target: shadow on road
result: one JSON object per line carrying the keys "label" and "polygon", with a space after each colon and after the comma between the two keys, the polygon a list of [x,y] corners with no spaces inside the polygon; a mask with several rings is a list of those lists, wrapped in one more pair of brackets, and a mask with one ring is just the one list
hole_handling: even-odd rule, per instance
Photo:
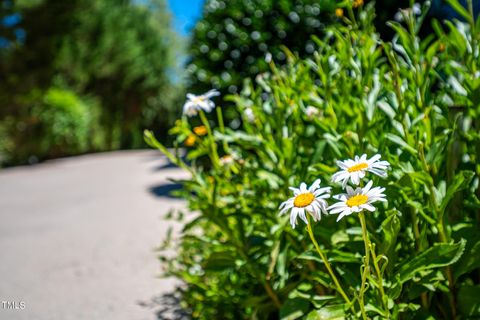
{"label": "shadow on road", "polygon": [[188,313],[180,307],[180,298],[181,292],[178,290],[172,292],[153,297],[150,302],[139,302],[140,306],[155,310],[156,317],[160,320],[182,320],[191,319]]}
{"label": "shadow on road", "polygon": [[150,193],[151,193],[157,197],[173,198],[176,199],[181,198],[172,194],[172,192],[179,190],[181,190],[182,186],[181,184],[175,183],[165,183],[167,184],[162,184],[157,186],[153,186],[148,189]]}

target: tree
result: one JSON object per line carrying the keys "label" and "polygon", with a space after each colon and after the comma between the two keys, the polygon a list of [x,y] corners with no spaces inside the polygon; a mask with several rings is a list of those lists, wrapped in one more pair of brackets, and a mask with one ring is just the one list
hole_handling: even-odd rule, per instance
{"label": "tree", "polygon": [[189,76],[187,85],[191,90],[199,92],[215,87],[231,93],[236,92],[241,85],[244,78],[254,76],[258,73],[268,70],[268,61],[269,56],[282,63],[286,58],[282,48],[286,48],[301,55],[312,53],[315,47],[311,35],[321,34],[326,24],[331,23],[335,18],[336,1],[332,0],[319,1],[315,0],[231,0],[227,1],[219,0],[211,0],[206,2],[204,8],[203,19],[198,22],[193,31],[193,36],[190,48],[191,59],[187,69]]}
{"label": "tree", "polygon": [[143,127],[156,127],[153,123],[162,123],[167,126],[169,110],[173,109],[172,100],[175,96],[175,89],[171,79],[175,46],[175,38],[170,26],[170,15],[163,0],[78,0],[62,1],[52,0],[20,1],[13,2],[12,10],[20,15],[21,19],[18,25],[24,31],[26,36],[23,43],[15,42],[7,50],[3,50],[0,65],[0,103],[7,106],[0,115],[0,120],[7,115],[26,115],[28,108],[19,97],[34,91],[44,91],[53,86],[67,88],[82,96],[97,98],[102,109],[101,121],[107,132],[107,144],[109,149],[117,147],[125,148],[138,146],[142,144],[141,134]]}

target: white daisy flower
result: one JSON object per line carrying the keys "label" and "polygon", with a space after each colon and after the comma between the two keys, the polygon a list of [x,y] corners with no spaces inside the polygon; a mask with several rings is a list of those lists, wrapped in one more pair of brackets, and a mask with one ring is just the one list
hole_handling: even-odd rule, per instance
{"label": "white daisy flower", "polygon": [[227,155],[223,156],[219,159],[221,167],[222,166],[227,166],[231,165],[235,162],[235,158],[231,155]]}
{"label": "white daisy flower", "polygon": [[413,14],[418,16],[421,15],[422,11],[421,10],[421,5],[418,3],[414,3],[412,7],[412,10]]}
{"label": "white daisy flower", "polygon": [[253,111],[250,107],[247,107],[244,111],[244,115],[246,118],[248,122],[253,123],[255,120],[255,115]]}
{"label": "white daisy flower", "polygon": [[321,219],[321,212],[328,214],[327,209],[327,203],[325,199],[330,198],[330,187],[320,188],[321,179],[317,179],[308,189],[306,183],[302,182],[299,188],[289,187],[294,192],[294,196],[281,204],[279,208],[281,215],[291,210],[290,217],[290,223],[294,229],[297,222],[297,215],[307,224],[308,224],[306,213],[310,214],[316,222]]}
{"label": "white daisy flower", "polygon": [[320,110],[318,108],[311,106],[307,106],[306,110],[305,108],[305,113],[309,119],[311,119],[320,114]]}
{"label": "white daisy flower", "polygon": [[337,222],[344,217],[349,215],[354,212],[360,212],[363,210],[367,210],[373,212],[376,208],[371,204],[377,201],[386,201],[384,192],[385,188],[377,187],[371,188],[373,183],[370,180],[364,188],[357,187],[354,191],[352,187],[348,186],[346,188],[347,193],[334,196],[334,198],[340,200],[340,201],[328,207],[329,213],[332,214],[340,214],[337,219]]}
{"label": "white daisy flower", "polygon": [[378,153],[368,160],[367,159],[367,155],[363,154],[361,157],[355,156],[355,160],[350,159],[342,161],[337,161],[337,165],[342,169],[336,173],[332,177],[332,181],[337,182],[342,182],[342,186],[345,187],[349,179],[353,184],[358,185],[360,181],[365,175],[367,171],[375,174],[382,177],[387,177],[386,169],[391,165],[386,161],[377,161],[382,157]]}
{"label": "white daisy flower", "polygon": [[213,110],[215,106],[214,102],[210,99],[221,94],[219,91],[212,89],[206,93],[198,96],[190,93],[187,94],[187,100],[183,107],[183,113],[189,117],[197,115],[199,110],[204,110],[205,112],[209,112]]}

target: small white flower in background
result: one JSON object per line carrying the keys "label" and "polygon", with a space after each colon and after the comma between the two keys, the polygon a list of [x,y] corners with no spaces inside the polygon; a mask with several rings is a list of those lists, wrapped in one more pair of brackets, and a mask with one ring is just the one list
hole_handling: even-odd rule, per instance
{"label": "small white flower in background", "polygon": [[234,163],[234,157],[231,155],[225,155],[219,159],[220,163],[222,166],[226,166],[230,165]]}
{"label": "small white flower in background", "polygon": [[421,13],[421,5],[418,3],[414,3],[412,7],[413,14],[418,16],[421,15],[422,11]]}
{"label": "small white flower in background", "polygon": [[340,167],[340,171],[339,171],[332,176],[332,182],[341,182],[344,189],[349,179],[353,184],[358,185],[360,181],[365,175],[367,171],[375,174],[382,177],[387,177],[386,169],[391,165],[386,161],[377,161],[382,157],[378,153],[371,158],[367,160],[367,155],[363,154],[361,157],[355,156],[355,160],[350,159],[342,161],[337,161],[337,165]]}
{"label": "small white flower in background", "polygon": [[305,108],[305,113],[307,116],[307,117],[311,119],[316,116],[320,114],[320,110],[318,108],[311,106],[307,106],[306,110]]}
{"label": "small white flower in background", "polygon": [[215,106],[214,102],[210,99],[221,94],[220,92],[214,89],[212,89],[206,93],[198,96],[190,93],[187,94],[187,100],[183,107],[183,113],[189,117],[197,115],[199,110],[204,110],[205,112],[209,112],[213,110]]}
{"label": "small white flower in background", "polygon": [[294,229],[297,222],[297,215],[308,225],[308,221],[306,215],[307,213],[311,215],[316,222],[321,219],[321,212],[328,214],[327,209],[327,203],[325,199],[330,198],[330,187],[320,188],[321,179],[317,179],[308,189],[306,183],[302,182],[299,188],[289,187],[294,192],[294,196],[281,204],[279,208],[281,215],[290,210],[290,223]]}
{"label": "small white flower in background", "polygon": [[269,52],[267,52],[265,56],[265,61],[266,63],[270,63],[272,60],[272,54]]}
{"label": "small white flower in background", "polygon": [[371,188],[373,183],[370,180],[364,188],[357,187],[354,191],[350,186],[346,186],[346,194],[343,194],[333,197],[341,201],[328,207],[329,213],[332,214],[339,214],[337,222],[344,217],[356,212],[360,212],[363,210],[374,211],[377,209],[371,204],[377,201],[386,201],[384,192],[385,188],[377,187]]}
{"label": "small white flower in background", "polygon": [[249,107],[247,107],[244,111],[244,115],[246,118],[248,122],[253,123],[255,120],[255,116],[252,109]]}
{"label": "small white flower in background", "polygon": [[402,9],[398,10],[394,16],[394,20],[398,22],[403,22],[404,20],[404,13],[405,15],[407,14],[411,11],[412,12],[414,16],[420,16],[422,12],[421,9],[421,5],[418,3],[414,3],[411,9],[410,8]]}
{"label": "small white flower in background", "polygon": [[402,13],[401,10],[403,9],[400,9],[400,10],[396,12],[394,16],[394,20],[398,22],[403,22],[404,18]]}

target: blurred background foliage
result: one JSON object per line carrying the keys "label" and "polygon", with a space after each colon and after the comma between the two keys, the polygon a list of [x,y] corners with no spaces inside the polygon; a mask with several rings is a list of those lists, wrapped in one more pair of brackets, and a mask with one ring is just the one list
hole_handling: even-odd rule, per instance
{"label": "blurred background foliage", "polygon": [[175,106],[181,90],[180,84],[172,79],[175,72],[175,57],[179,47],[179,41],[171,28],[171,17],[164,0],[133,1],[129,0],[74,0],[65,2],[53,0],[23,1],[11,1],[5,0],[1,2],[0,59],[0,130],[2,134],[0,148],[4,163],[11,164],[31,162],[49,158],[86,152],[124,148],[135,148],[143,145],[141,130],[147,127],[161,131],[169,126],[175,116]]}
{"label": "blurred background foliage", "polygon": [[[226,1],[212,0],[207,2],[204,8],[203,17],[194,28],[189,50],[190,58],[187,68],[188,79],[187,84],[188,88],[194,91],[205,91],[212,87],[219,89],[225,93],[236,93],[240,89],[245,78],[254,78],[258,73],[269,71],[268,60],[273,59],[276,63],[281,65],[286,63],[285,47],[301,57],[311,55],[314,50],[313,34],[321,38],[328,26],[339,21],[346,12],[336,10],[339,1],[333,0],[232,0]],[[399,8],[409,7],[409,0],[387,0],[376,2],[377,18],[375,22],[378,31],[386,38],[390,37],[393,33],[386,25],[386,21],[392,19]],[[364,1],[358,1],[359,6]]]}
{"label": "blurred background foliage", "polygon": [[[336,11],[339,2],[335,0],[205,0],[197,18],[187,21],[191,29],[184,34],[174,31],[171,13],[165,0],[0,0],[0,163],[10,165],[36,162],[45,159],[88,152],[144,147],[141,134],[144,128],[152,129],[164,142],[168,142],[167,130],[180,113],[185,91],[199,94],[213,88],[219,89],[223,95],[238,92],[246,79],[268,71],[268,61],[272,60],[279,66],[286,64],[287,50],[301,58],[310,57],[314,49],[313,36],[323,38],[328,27],[340,23],[347,12]],[[376,16],[374,21],[376,29],[384,40],[390,40],[394,32],[385,23],[394,18],[399,9],[410,6],[410,0],[387,0],[375,2]],[[423,38],[432,32],[430,19],[437,16],[440,20],[459,16],[442,0],[434,0],[421,34]],[[238,127],[240,123],[233,107],[226,111],[226,118],[230,127]],[[178,3],[172,0],[169,8],[190,7],[203,2],[189,0]],[[48,102],[52,93],[63,95],[61,107]],[[355,12],[372,1],[357,1]],[[91,138],[86,142],[77,142],[86,133]],[[229,105],[227,101],[216,100],[219,104]]]}

